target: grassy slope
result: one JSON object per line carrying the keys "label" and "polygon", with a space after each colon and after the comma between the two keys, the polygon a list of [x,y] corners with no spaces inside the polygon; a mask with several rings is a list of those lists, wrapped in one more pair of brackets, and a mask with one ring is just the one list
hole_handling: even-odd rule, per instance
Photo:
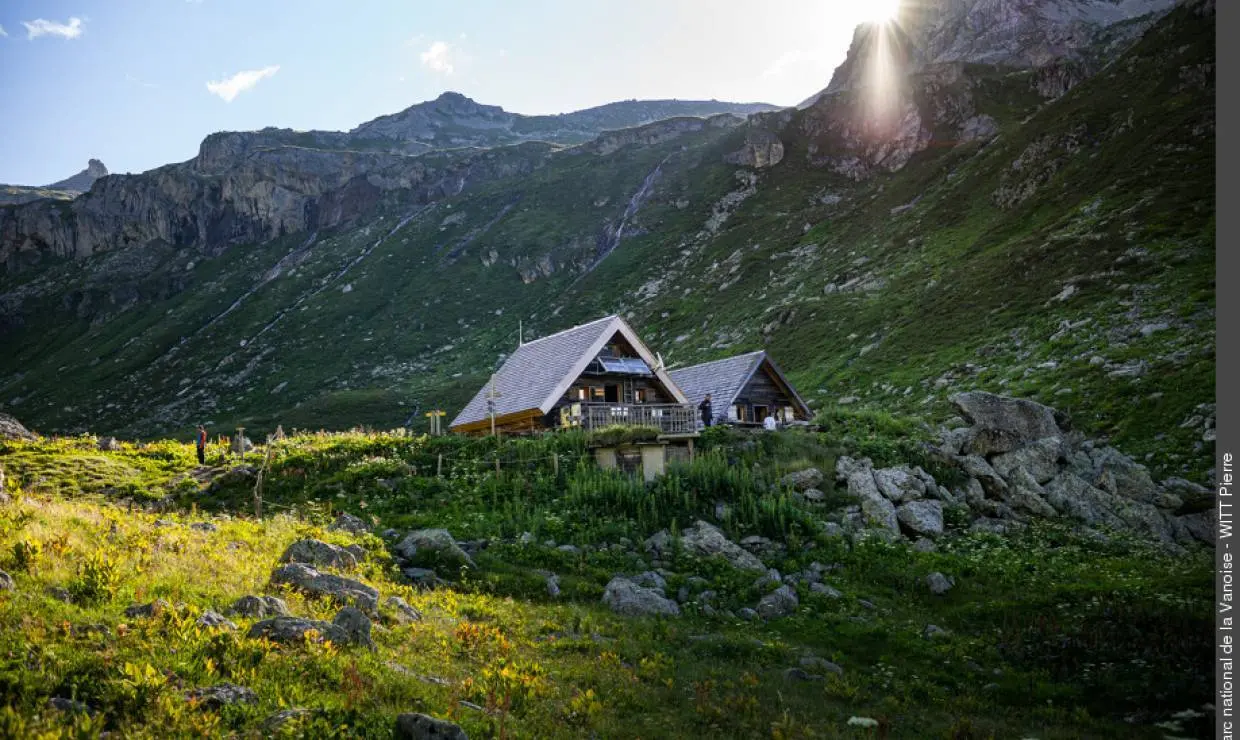
{"label": "grassy slope", "polygon": [[[199,331],[307,236],[235,248],[213,257],[149,250],[152,268],[115,281],[117,255],[1,280],[5,292],[45,279],[58,286],[30,312],[30,324],[5,338],[14,351],[0,361],[0,404],[41,429],[115,431],[136,437],[183,432],[199,420],[254,428],[392,426],[429,407],[459,408],[515,342],[518,319],[536,336],[612,311],[630,312],[641,333],[671,362],[691,362],[766,345],[818,407],[850,395],[866,405],[945,417],[949,392],[973,386],[1036,398],[1070,411],[1079,427],[1143,458],[1160,473],[1201,476],[1214,459],[1200,429],[1179,426],[1213,395],[1213,82],[1194,72],[1213,62],[1213,23],[1179,10],[1122,59],[1059,100],[1040,106],[1026,76],[978,66],[969,71],[978,108],[999,120],[1003,134],[988,146],[933,147],[897,173],[858,184],[808,165],[797,121],[782,134],[788,151],[780,165],[760,173],[755,190],[713,237],[699,234],[718,200],[741,187],[721,156],[736,147],[742,132],[710,131],[601,157],[561,152],[544,169],[522,179],[486,183],[430,206],[393,237],[374,244],[418,204],[389,202],[365,225],[320,236],[296,270],[266,284],[225,320]],[[630,236],[588,276],[578,276],[645,177],[667,157],[653,193],[625,230]],[[1013,207],[999,208],[993,194],[1041,173],[1031,196]],[[825,288],[868,273],[886,282],[871,291],[826,293]],[[1149,364],[1143,377],[1115,379],[1107,372],[1136,359]],[[66,321],[64,295],[75,308],[82,292],[92,299],[77,321]],[[115,284],[134,287],[144,301],[127,310]],[[371,246],[374,250],[338,282],[329,278]],[[1033,144],[1045,149],[1016,172],[1011,167]],[[545,257],[554,273],[523,282]],[[258,330],[283,311],[285,318],[255,341]],[[1069,283],[1078,291],[1066,301],[1051,300]],[[1161,323],[1170,328],[1142,337],[1140,327]],[[836,206],[821,203],[824,192],[843,198]]]}
{"label": "grassy slope", "polygon": [[[854,716],[878,718],[887,737],[1162,737],[1152,723],[1208,701],[1209,677],[1199,673],[1208,653],[1209,567],[1205,554],[1173,560],[1121,539],[1108,546],[1078,540],[1049,525],[1019,539],[953,534],[935,554],[873,543],[851,549],[797,525],[808,513],[757,482],[810,462],[829,468],[840,440],[787,433],[759,436],[756,446],[720,433],[706,439],[706,458],[649,489],[568,462],[583,451],[581,438],[570,436],[505,444],[501,478],[490,473],[491,442],[364,435],[296,437],[283,443],[264,486],[268,519],[248,520],[249,485],[231,484],[206,497],[175,481],[193,465],[191,447],[172,443],[100,453],[92,438],[4,443],[0,463],[25,490],[19,501],[0,508],[0,566],[15,576],[16,591],[0,593],[0,736],[27,736],[39,729],[66,731],[75,721],[82,737],[109,728],[132,738],[228,732],[253,737],[265,717],[292,706],[318,710],[302,736],[387,736],[396,712],[422,711],[455,719],[474,737],[682,737],[686,736],[863,737],[871,732],[846,724]],[[427,616],[421,623],[375,629],[376,650],[268,645],[231,633],[194,627],[195,615],[268,590],[267,577],[287,543],[308,535],[347,545],[354,538],[321,529],[333,509],[352,511],[387,527],[448,526],[458,538],[498,538],[456,589],[418,593],[399,583],[380,540],[360,538],[371,556],[358,575],[386,595],[401,595]],[[761,533],[793,544],[788,554],[768,561],[786,574],[817,562],[840,564],[824,579],[844,596],[831,600],[801,588],[801,607],[792,618],[755,624],[696,611],[671,621],[617,618],[597,602],[611,573],[649,570],[642,558],[601,547],[708,514],[721,499],[738,512],[722,523],[733,537]],[[763,592],[726,566],[679,556],[669,564],[672,593],[692,575],[706,576],[724,610],[753,604]],[[215,712],[187,707],[182,692],[223,680],[252,688],[260,703]],[[147,515],[116,507],[115,496],[157,497],[180,485],[181,514]],[[787,681],[782,672],[809,652],[836,662],[845,672],[816,682]],[[43,709],[48,696],[76,697],[103,711],[89,723]],[[155,598],[186,605],[152,620],[123,618],[123,607]],[[911,426],[882,421],[857,427],[901,449]],[[933,570],[954,575],[958,585],[944,598],[931,597],[920,579]],[[284,593],[294,613],[330,619],[331,605]],[[537,567],[560,574],[562,595],[549,598]],[[547,538],[588,548],[575,555],[537,544]],[[951,630],[949,638],[928,641],[920,634],[930,622]],[[100,472],[93,492],[81,483],[84,464]],[[68,605],[46,593],[57,586],[80,595]],[[190,530],[186,524],[206,518],[220,527],[215,533]],[[1178,734],[1197,735],[1199,720],[1181,720]],[[564,461],[556,477],[547,459],[554,452]],[[512,541],[522,530],[536,534],[527,546]],[[848,503],[841,493],[828,492],[834,507]],[[433,474],[442,454],[444,477]]]}

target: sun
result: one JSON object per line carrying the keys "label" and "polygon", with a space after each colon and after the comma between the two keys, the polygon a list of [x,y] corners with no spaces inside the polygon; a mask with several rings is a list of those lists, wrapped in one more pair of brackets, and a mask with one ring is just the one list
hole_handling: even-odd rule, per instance
{"label": "sun", "polygon": [[877,23],[886,23],[896,20],[903,0],[865,0],[864,7],[864,13],[869,21]]}

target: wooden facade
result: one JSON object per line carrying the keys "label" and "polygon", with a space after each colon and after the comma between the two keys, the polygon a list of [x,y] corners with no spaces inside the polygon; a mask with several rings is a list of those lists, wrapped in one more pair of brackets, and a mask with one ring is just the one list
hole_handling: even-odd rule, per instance
{"label": "wooden facade", "polygon": [[738,392],[728,412],[729,421],[739,424],[762,424],[768,416],[773,415],[780,423],[788,423],[798,419],[805,420],[805,414],[801,412],[790,391],[770,369],[764,362]]}

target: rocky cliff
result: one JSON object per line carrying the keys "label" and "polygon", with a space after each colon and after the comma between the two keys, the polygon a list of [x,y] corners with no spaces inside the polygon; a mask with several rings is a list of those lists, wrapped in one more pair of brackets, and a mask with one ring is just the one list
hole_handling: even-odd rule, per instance
{"label": "rocky cliff", "polygon": [[109,174],[105,165],[99,160],[91,158],[88,162],[87,168],[73,176],[44,187],[54,190],[65,190],[83,192],[88,191],[95,181]]}

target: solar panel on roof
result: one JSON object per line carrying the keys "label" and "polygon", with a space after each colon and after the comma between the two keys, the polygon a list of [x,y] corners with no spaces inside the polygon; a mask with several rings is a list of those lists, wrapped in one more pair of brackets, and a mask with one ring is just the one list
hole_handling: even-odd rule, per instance
{"label": "solar panel on roof", "polygon": [[641,375],[652,375],[653,373],[645,362],[639,358],[610,358],[598,357],[599,361],[605,371],[619,373]]}

